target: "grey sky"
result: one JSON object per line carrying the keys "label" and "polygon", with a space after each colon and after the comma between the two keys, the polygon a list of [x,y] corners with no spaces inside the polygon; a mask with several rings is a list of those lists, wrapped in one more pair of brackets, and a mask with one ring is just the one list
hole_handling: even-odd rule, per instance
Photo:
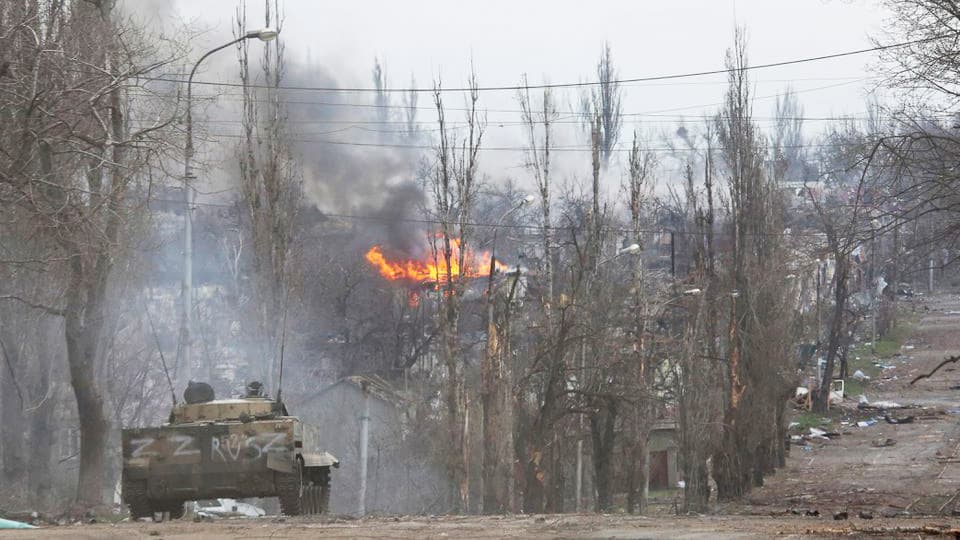
{"label": "grey sky", "polygon": [[[526,72],[532,82],[548,81],[558,83],[593,79],[596,60],[605,41],[610,43],[620,77],[627,78],[722,69],[724,52],[732,43],[734,24],[744,25],[748,31],[750,63],[759,64],[866,48],[881,26],[883,15],[875,0],[758,0],[592,1],[555,0],[519,1],[490,0],[486,2],[353,0],[345,2],[286,0],[283,36],[289,58],[325,70],[342,86],[371,86],[370,73],[375,56],[384,61],[391,86],[408,86],[412,73],[418,86],[430,86],[438,74],[447,86],[463,86],[471,57],[483,86],[515,85]],[[808,117],[862,113],[866,93],[871,86],[869,65],[876,57],[863,55],[756,71],[751,74],[757,98],[773,97],[789,85],[795,89]],[[713,113],[724,92],[724,75],[625,86],[624,113],[699,115]],[[229,38],[237,0],[180,1],[167,8],[169,14],[208,29],[195,44],[194,57]],[[517,113],[489,112],[489,145],[516,146],[523,141],[516,126],[497,127],[497,122],[516,122]],[[649,140],[657,141],[677,127],[672,116],[628,117],[625,134],[638,126]],[[487,174],[521,176],[519,153],[502,152],[485,160]],[[224,51],[199,78],[236,81],[235,56]],[[480,106],[491,109],[518,109],[515,92],[484,92]],[[583,144],[583,137],[574,124],[559,126],[559,144]],[[763,127],[773,108],[774,99],[758,99],[754,110]],[[569,175],[588,170],[585,156],[568,158]],[[249,26],[258,26],[263,2],[249,1]],[[373,141],[370,133],[348,131],[337,135],[338,140]],[[561,92],[561,110],[569,110],[577,100],[576,91]],[[369,102],[370,95],[340,96],[343,101]],[[825,122],[807,122],[807,133],[819,132]],[[320,100],[324,94],[303,92],[298,99]],[[370,111],[356,110],[350,118],[369,118]],[[424,110],[418,119],[429,122],[435,116]],[[449,96],[449,104],[460,106],[460,96]],[[429,105],[429,95],[422,95],[420,105]],[[304,127],[303,132],[318,132],[317,127]]]}

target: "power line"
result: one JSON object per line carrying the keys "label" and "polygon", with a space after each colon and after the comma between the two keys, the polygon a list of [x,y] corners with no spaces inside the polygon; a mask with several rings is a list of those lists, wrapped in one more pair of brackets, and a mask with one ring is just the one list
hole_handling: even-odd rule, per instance
{"label": "power line", "polygon": [[[595,81],[522,85],[490,86],[473,88],[456,87],[452,88],[433,87],[383,88],[362,87],[346,88],[314,86],[274,86],[258,84],[249,84],[218,81],[196,81],[192,84],[245,88],[256,88],[345,93],[409,93],[514,91],[525,90],[571,88],[580,88],[598,86],[606,83],[599,81]],[[885,45],[878,45],[873,47],[823,55],[748,66],[741,68],[745,71],[751,71],[814,62],[894,49],[925,43],[954,35],[954,33],[945,33],[937,36]],[[620,79],[608,81],[613,84],[625,84],[690,78],[729,73],[730,68],[704,71]],[[183,78],[143,77],[144,80],[161,82],[184,83],[189,82]]]}
{"label": "power line", "polygon": [[[325,217],[361,221],[373,221],[385,223],[410,223],[432,225],[444,224],[443,220],[424,218],[403,218],[356,214],[321,212]],[[702,233],[695,231],[679,231],[661,228],[655,229],[634,229],[627,227],[604,226],[603,229],[610,232],[652,234],[672,233],[681,236],[698,236]],[[533,225],[481,222],[466,222],[462,225],[480,228],[497,228],[540,231],[546,228],[541,225]],[[806,237],[824,238],[824,233],[811,233],[795,232],[791,230],[790,232],[774,232],[766,233],[744,232],[746,236]],[[194,201],[193,205],[198,206],[220,208],[237,208],[237,204],[215,203],[206,203]],[[163,199],[151,198],[149,202],[159,202],[182,205],[182,200]],[[569,231],[573,227],[558,225],[552,225],[545,229],[559,231]]]}
{"label": "power line", "polygon": [[[346,103],[340,102],[292,100],[283,98],[275,101],[285,105],[301,105],[323,107],[347,107],[356,108],[413,110],[436,112],[436,107],[409,107],[402,105],[376,104],[370,103]],[[694,115],[664,114],[672,112],[713,107],[723,103],[716,103],[692,105],[646,112],[632,112],[622,113],[621,117],[660,117],[713,118],[713,115]],[[876,77],[865,77],[839,83],[790,91],[794,95],[830,89],[870,80]],[[495,109],[483,108],[482,113],[522,114],[523,110],[515,109]],[[244,98],[239,96],[226,98],[215,94],[206,98],[216,101],[242,102]],[[583,111],[556,110],[557,114],[573,117],[582,115]],[[753,97],[754,100],[764,100],[782,97],[787,94],[781,93]],[[274,100],[255,97],[251,100],[258,103],[273,103]],[[443,106],[445,111],[466,111],[469,109]]]}
{"label": "power line", "polygon": [[[347,125],[358,128],[369,125],[378,126],[437,126],[437,121],[418,121],[408,122],[401,120],[357,120],[341,119],[319,120],[285,119],[282,123],[298,125]],[[799,121],[804,122],[839,122],[851,120],[868,120],[872,118],[865,113],[855,113],[850,115],[840,116],[794,116],[774,117],[754,116],[750,119],[757,122]],[[678,115],[637,113],[631,116],[641,115],[654,117],[643,121],[645,123],[664,123],[675,124],[678,119],[695,119],[712,120],[715,115]],[[552,125],[572,125],[579,126],[583,124],[582,119],[570,120],[571,116],[565,116],[548,122]],[[494,120],[486,122],[488,126],[506,127],[511,126],[524,126],[528,123],[521,121],[498,121]],[[243,124],[244,120],[234,119],[205,119],[202,123],[211,124]],[[467,125],[466,121],[446,121],[445,125],[454,126]],[[409,130],[371,130],[386,133],[405,133]],[[535,123],[542,124],[538,119]],[[144,120],[142,123],[151,124]]]}
{"label": "power line", "polygon": [[[437,146],[419,144],[382,143],[351,141],[342,141],[323,139],[305,139],[291,136],[288,140],[296,142],[343,146],[385,148],[416,150],[436,150]],[[676,152],[703,151],[707,148],[697,147],[646,147],[641,150],[648,152]],[[785,145],[779,148],[826,148],[855,146],[859,143],[829,143],[827,144],[813,144]],[[505,151],[522,152],[530,150],[525,146],[480,146],[478,151]],[[592,152],[592,148],[588,146],[551,146],[550,152]],[[208,133],[212,137],[217,137],[241,139],[246,135],[239,134],[217,133]],[[612,152],[631,152],[630,148],[612,148]],[[774,147],[767,145],[759,145],[758,149],[769,149]]]}

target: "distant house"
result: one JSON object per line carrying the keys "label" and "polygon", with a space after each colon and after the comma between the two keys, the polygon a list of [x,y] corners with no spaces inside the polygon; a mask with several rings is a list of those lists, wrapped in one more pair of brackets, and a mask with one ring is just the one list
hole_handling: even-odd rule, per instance
{"label": "distant house", "polygon": [[[309,397],[296,406],[297,413],[313,430],[305,431],[305,442],[311,442],[321,449],[333,453],[340,461],[340,467],[332,475],[330,511],[335,514],[406,514],[429,512],[442,497],[445,484],[441,480],[442,474],[432,466],[417,446],[418,437],[411,437],[409,430],[415,414],[414,404],[402,393],[382,378],[366,375],[358,375],[344,378]],[[360,505],[362,437],[365,419],[367,423],[367,468],[364,504]]]}
{"label": "distant house", "polygon": [[677,433],[677,424],[673,421],[662,420],[658,422],[651,428],[648,440],[649,464],[649,490],[660,490],[675,489],[680,478],[679,469]]}

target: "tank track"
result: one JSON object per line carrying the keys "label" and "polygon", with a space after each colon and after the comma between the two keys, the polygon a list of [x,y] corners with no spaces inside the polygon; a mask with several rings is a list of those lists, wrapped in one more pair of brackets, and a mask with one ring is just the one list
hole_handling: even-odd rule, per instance
{"label": "tank track", "polygon": [[304,500],[302,489],[302,466],[298,463],[293,473],[277,473],[276,480],[279,501],[282,514],[290,516],[297,516],[304,513]]}
{"label": "tank track", "polygon": [[124,480],[123,485],[123,498],[129,508],[130,514],[132,519],[136,519],[149,517],[153,518],[153,511],[147,493],[147,488],[146,481],[140,480]]}
{"label": "tank track", "polygon": [[185,513],[185,503],[181,502],[175,502],[173,503],[168,503],[163,506],[163,511],[169,512],[170,519],[180,519],[184,517]]}

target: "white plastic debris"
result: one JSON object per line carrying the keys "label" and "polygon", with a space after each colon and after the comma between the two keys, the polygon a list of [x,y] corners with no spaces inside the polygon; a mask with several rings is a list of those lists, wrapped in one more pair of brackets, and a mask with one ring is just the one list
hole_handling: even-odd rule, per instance
{"label": "white plastic debris", "polygon": [[826,435],[827,431],[812,427],[808,429],[811,437],[818,438],[829,439]]}
{"label": "white plastic debris", "polygon": [[29,524],[11,520],[4,519],[0,518],[0,529],[33,529],[37,527]]}
{"label": "white plastic debris", "polygon": [[890,401],[878,401],[870,404],[874,407],[882,409],[893,409],[904,408],[904,406],[896,402]]}
{"label": "white plastic debris", "polygon": [[865,381],[870,380],[870,377],[866,375],[863,371],[858,369],[853,373],[852,377],[857,380],[861,381]]}
{"label": "white plastic debris", "polygon": [[240,502],[233,499],[225,498],[217,499],[219,506],[209,506],[200,508],[197,514],[202,513],[216,516],[231,515],[241,515],[247,517],[259,517],[266,514],[265,510],[261,508],[248,503]]}

